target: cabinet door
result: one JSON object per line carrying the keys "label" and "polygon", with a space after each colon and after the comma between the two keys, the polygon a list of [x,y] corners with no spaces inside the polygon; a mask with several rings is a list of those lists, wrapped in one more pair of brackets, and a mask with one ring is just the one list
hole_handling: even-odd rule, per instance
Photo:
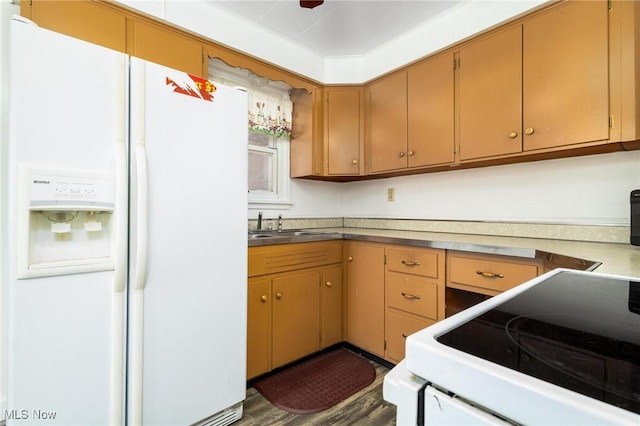
{"label": "cabinet door", "polygon": [[576,1],[557,7],[525,22],[523,37],[523,82],[524,150],[529,150],[604,140],[609,139],[608,10],[607,1]]}
{"label": "cabinet door", "polygon": [[407,72],[398,72],[373,83],[369,86],[370,96],[369,103],[370,111],[369,123],[370,129],[370,144],[369,148],[370,164],[370,172],[374,173],[407,168]]}
{"label": "cabinet door", "polygon": [[410,335],[427,327],[435,323],[432,321],[419,317],[402,313],[391,309],[387,309],[386,334],[387,345],[386,346],[386,357],[396,363],[405,358],[405,350],[406,338]]}
{"label": "cabinet door", "polygon": [[80,1],[70,1],[43,1],[21,2],[21,13],[34,21],[41,27],[125,53],[126,45],[125,37],[126,33],[126,19],[124,14],[116,12],[94,2]]}
{"label": "cabinet door", "polygon": [[326,102],[326,131],[325,136],[327,155],[327,171],[329,175],[358,175],[361,170],[361,161],[360,156],[363,138],[362,125],[363,121],[362,92],[361,88],[333,88],[325,90]]}
{"label": "cabinet door", "polygon": [[251,278],[248,282],[248,306],[247,329],[247,379],[252,378],[271,370],[271,287],[269,278]]}
{"label": "cabinet door", "polygon": [[384,357],[384,311],[385,307],[384,292],[384,247],[350,243],[347,246],[347,340],[351,343],[376,355]]}
{"label": "cabinet door", "polygon": [[449,53],[425,61],[413,67],[408,70],[408,88],[407,92],[408,100],[408,167],[415,167],[449,163],[454,161],[454,83],[453,54]]}
{"label": "cabinet door", "polygon": [[272,279],[273,315],[273,340],[272,347],[273,369],[317,351],[320,349],[320,286],[321,274],[320,270],[306,270],[308,271],[295,272]]}
{"label": "cabinet door", "polygon": [[342,319],[343,311],[342,296],[343,292],[342,277],[342,266],[338,265],[339,266],[327,267],[322,270],[322,309],[321,332],[321,343],[323,348],[333,345],[342,341]]}
{"label": "cabinet door", "polygon": [[386,305],[393,308],[434,320],[442,319],[439,314],[439,298],[438,292],[444,290],[438,287],[438,283],[431,280],[405,274],[400,274],[388,272],[386,283]]}
{"label": "cabinet door", "polygon": [[322,104],[322,89],[317,87],[312,92],[305,89],[292,89],[289,94],[293,104],[292,119],[292,130],[290,146],[290,177],[297,177],[311,176],[323,174],[324,165],[322,138],[322,119],[323,115]]}
{"label": "cabinet door", "polygon": [[202,46],[199,42],[174,32],[169,31],[154,25],[140,22],[133,22],[133,35],[132,39],[128,41],[128,53],[137,57],[198,76],[202,76],[203,72],[202,53]]}
{"label": "cabinet door", "polygon": [[501,256],[448,251],[447,256],[447,263],[446,270],[448,287],[471,291],[488,295],[495,295],[537,277],[540,267],[536,260],[529,261]]}
{"label": "cabinet door", "polygon": [[521,123],[522,105],[521,98],[522,89],[521,77],[522,73],[521,26],[515,25],[485,37],[462,48],[459,53],[458,77],[459,81],[459,108],[460,160],[467,160],[499,155],[522,152]]}

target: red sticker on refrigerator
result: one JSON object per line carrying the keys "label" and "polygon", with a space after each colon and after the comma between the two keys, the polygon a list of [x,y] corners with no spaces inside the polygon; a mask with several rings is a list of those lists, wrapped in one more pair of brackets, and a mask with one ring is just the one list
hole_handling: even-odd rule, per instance
{"label": "red sticker on refrigerator", "polygon": [[203,78],[189,74],[184,74],[190,78],[190,80],[176,82],[177,79],[166,77],[166,85],[173,87],[174,92],[183,94],[202,99],[206,101],[213,101],[214,97],[213,94],[217,89],[213,82]]}

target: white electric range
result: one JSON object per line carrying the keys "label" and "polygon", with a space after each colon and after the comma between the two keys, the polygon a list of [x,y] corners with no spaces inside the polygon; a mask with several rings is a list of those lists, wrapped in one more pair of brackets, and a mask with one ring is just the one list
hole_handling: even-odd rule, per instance
{"label": "white electric range", "polygon": [[556,269],[450,317],[407,338],[405,359],[390,371],[384,379],[383,392],[384,399],[397,405],[397,425],[434,424],[462,425],[471,424],[583,425],[590,424],[640,425],[640,279],[563,269]]}

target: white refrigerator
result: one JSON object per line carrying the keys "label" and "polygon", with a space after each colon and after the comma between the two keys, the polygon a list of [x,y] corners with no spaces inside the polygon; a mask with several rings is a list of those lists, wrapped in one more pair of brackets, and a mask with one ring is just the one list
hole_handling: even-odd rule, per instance
{"label": "white refrigerator", "polygon": [[3,51],[2,112],[9,115],[2,129],[2,268],[0,364],[0,419],[8,425],[137,425],[228,424],[240,418],[245,395],[246,357],[247,173],[247,98],[244,92],[68,37],[12,19],[8,36],[9,52]]}

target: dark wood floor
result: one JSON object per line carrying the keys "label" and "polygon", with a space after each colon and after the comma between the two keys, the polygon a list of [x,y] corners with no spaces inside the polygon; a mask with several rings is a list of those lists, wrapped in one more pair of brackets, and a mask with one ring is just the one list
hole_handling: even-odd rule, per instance
{"label": "dark wood floor", "polygon": [[244,405],[243,418],[234,424],[234,426],[272,425],[276,426],[313,425],[373,425],[378,426],[395,425],[396,407],[382,399],[382,387],[384,376],[390,369],[370,360],[376,371],[376,377],[373,383],[366,388],[331,408],[322,412],[304,415],[288,413],[274,406],[252,387],[247,389],[247,398]]}

